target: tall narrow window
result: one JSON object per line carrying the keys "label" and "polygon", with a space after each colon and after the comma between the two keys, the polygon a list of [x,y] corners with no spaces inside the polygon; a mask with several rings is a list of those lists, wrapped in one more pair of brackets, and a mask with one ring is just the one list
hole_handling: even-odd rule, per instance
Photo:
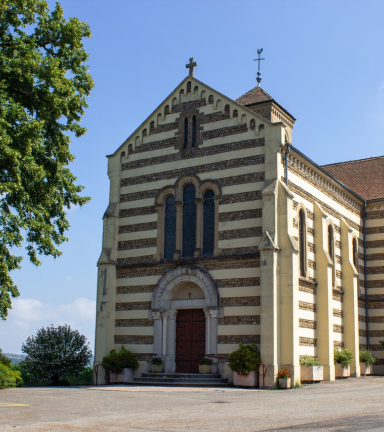
{"label": "tall narrow window", "polygon": [[214,233],[215,225],[214,227],[215,219],[215,211],[214,194],[213,190],[208,190],[204,193],[203,200],[203,255],[212,256],[214,251]]}
{"label": "tall narrow window", "polygon": [[357,243],[356,238],[353,238],[352,243],[353,259],[353,263],[356,269],[358,269],[358,254]]}
{"label": "tall narrow window", "polygon": [[334,240],[333,229],[331,225],[329,225],[328,228],[328,252],[330,257],[333,262],[334,260]]}
{"label": "tall narrow window", "polygon": [[169,196],[165,201],[165,212],[164,235],[164,259],[172,259],[176,248],[176,217],[175,196]]}
{"label": "tall narrow window", "polygon": [[196,245],[196,214],[195,191],[195,187],[193,184],[189,184],[184,188],[183,195],[183,215],[182,238],[182,257],[193,257]]}
{"label": "tall narrow window", "polygon": [[306,276],[306,268],[305,264],[306,254],[306,231],[305,216],[303,210],[300,210],[299,215],[299,237],[300,259],[300,275],[302,276]]}
{"label": "tall narrow window", "polygon": [[193,116],[192,119],[192,147],[195,147],[196,145],[196,128],[197,130],[196,116]]}
{"label": "tall narrow window", "polygon": [[184,120],[184,148],[187,148],[188,144],[188,120],[187,116]]}

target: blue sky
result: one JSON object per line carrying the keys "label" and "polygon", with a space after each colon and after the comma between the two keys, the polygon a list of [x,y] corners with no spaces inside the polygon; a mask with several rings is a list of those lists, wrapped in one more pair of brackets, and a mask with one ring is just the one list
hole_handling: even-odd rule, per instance
{"label": "blue sky", "polygon": [[6,352],[20,353],[23,341],[43,325],[68,323],[85,334],[93,349],[97,269],[96,264],[101,250],[102,216],[108,203],[107,155],[113,152],[187,75],[186,63],[191,56],[198,62],[194,77],[234,99],[256,86],[256,49],[263,46],[262,87],[297,119],[293,133],[293,145],[319,164],[384,155],[384,83],[383,26],[384,2],[371,0],[365,1],[303,1],[226,1],[108,0],[62,0],[61,4],[67,17],[75,16],[90,24],[93,36],[84,43],[90,55],[89,65],[95,84],[83,122],[88,129],[87,135],[72,141],[72,151],[76,158],[70,167],[92,201],[82,209],[71,209],[68,215],[71,227],[68,233],[69,242],[59,247],[64,255],[56,260],[44,256],[42,266],[36,268],[24,259],[22,270],[12,273],[22,295],[16,300],[7,320],[0,322],[0,347]]}

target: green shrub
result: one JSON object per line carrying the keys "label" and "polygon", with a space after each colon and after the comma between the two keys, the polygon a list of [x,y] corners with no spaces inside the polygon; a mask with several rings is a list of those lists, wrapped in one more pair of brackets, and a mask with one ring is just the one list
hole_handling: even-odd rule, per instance
{"label": "green shrub", "polygon": [[103,358],[102,365],[106,370],[110,370],[120,372],[125,368],[130,368],[135,369],[139,367],[139,364],[136,355],[122,346],[118,352],[113,348],[108,355]]}
{"label": "green shrub", "polygon": [[153,357],[152,360],[152,364],[155,365],[162,365],[163,363],[162,358],[160,357]]}
{"label": "green shrub", "polygon": [[212,359],[205,357],[199,362],[199,365],[212,365],[213,363]]}
{"label": "green shrub", "polygon": [[257,370],[260,365],[261,360],[258,348],[256,344],[246,345],[240,343],[238,349],[230,354],[229,359],[229,366],[233,371],[240,372],[243,374],[253,370]]}
{"label": "green shrub", "polygon": [[315,366],[321,366],[321,365],[317,357],[305,356],[303,356],[300,360],[300,365],[305,367],[308,366],[310,367]]}
{"label": "green shrub", "polygon": [[344,369],[347,367],[352,363],[353,355],[349,350],[345,349],[339,349],[335,348],[334,351],[334,362],[336,363],[340,363]]}
{"label": "green shrub", "polygon": [[0,388],[5,388],[16,387],[17,385],[17,378],[20,378],[20,374],[16,371],[16,372],[6,365],[2,363],[0,363]]}
{"label": "green shrub", "polygon": [[84,370],[77,376],[67,377],[66,380],[68,385],[73,385],[71,386],[80,385],[92,385],[93,383],[93,369],[90,365],[84,368]]}
{"label": "green shrub", "polygon": [[360,362],[364,362],[368,365],[374,364],[376,362],[376,358],[374,358],[370,350],[361,350],[359,354],[360,360]]}

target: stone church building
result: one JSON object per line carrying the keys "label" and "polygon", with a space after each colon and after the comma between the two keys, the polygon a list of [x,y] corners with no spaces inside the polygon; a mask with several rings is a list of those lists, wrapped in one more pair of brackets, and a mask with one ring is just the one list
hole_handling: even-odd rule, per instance
{"label": "stone church building", "polygon": [[[234,101],[193,77],[193,66],[190,73],[108,159],[110,186],[109,204],[103,217],[104,223],[102,251],[98,263],[97,309],[95,365],[113,348],[125,347],[138,355],[140,366],[135,375],[148,371],[153,354],[163,357],[165,372],[197,372],[197,362],[206,354],[218,354],[211,370],[232,379],[224,356],[238,348],[239,343],[258,343],[263,361],[268,367],[265,385],[272,386],[279,368],[288,367],[294,382],[300,381],[300,355],[317,356],[324,367],[324,380],[335,380],[333,356],[334,347],[345,347],[354,354],[353,374],[359,375],[359,349],[369,346],[378,360],[373,373],[384,373],[384,353],[379,341],[384,338],[384,156],[323,166],[319,166],[295,147],[291,133],[296,119],[259,85]],[[98,382],[105,383],[105,372],[99,367]]]}

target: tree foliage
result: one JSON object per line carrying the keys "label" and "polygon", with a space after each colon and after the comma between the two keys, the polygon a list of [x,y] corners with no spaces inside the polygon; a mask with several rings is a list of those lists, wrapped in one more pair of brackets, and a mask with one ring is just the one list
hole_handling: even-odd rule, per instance
{"label": "tree foliage", "polygon": [[20,386],[22,385],[22,381],[20,372],[12,368],[11,360],[3,354],[0,348],[0,389],[5,388]]}
{"label": "tree foliage", "polygon": [[121,372],[125,368],[130,368],[135,369],[139,367],[139,363],[135,354],[128,350],[122,345],[119,352],[114,349],[112,349],[108,355],[104,356],[102,362],[102,366],[107,370],[111,370],[117,372]]}
{"label": "tree foliage", "polygon": [[93,82],[85,63],[88,57],[83,45],[83,39],[91,35],[89,26],[76,18],[64,19],[59,2],[51,13],[45,0],[0,0],[0,258],[0,317],[4,320],[11,305],[11,297],[17,297],[19,293],[10,276],[10,271],[20,268],[21,257],[13,254],[14,248],[26,244],[27,253],[32,263],[39,265],[38,253],[58,257],[61,253],[56,247],[66,240],[64,233],[69,227],[65,210],[74,205],[84,205],[90,198],[78,196],[83,187],[75,184],[76,179],[67,166],[74,158],[70,151],[70,133],[78,137],[87,132],[79,123],[87,105],[87,99],[93,86]]}
{"label": "tree foliage", "polygon": [[38,330],[36,336],[30,336],[22,346],[22,350],[27,356],[22,363],[24,371],[30,375],[32,381],[50,381],[56,386],[59,382],[60,377],[67,377],[78,376],[89,363],[92,353],[86,341],[86,337],[66,324],[63,326],[42,328]]}

